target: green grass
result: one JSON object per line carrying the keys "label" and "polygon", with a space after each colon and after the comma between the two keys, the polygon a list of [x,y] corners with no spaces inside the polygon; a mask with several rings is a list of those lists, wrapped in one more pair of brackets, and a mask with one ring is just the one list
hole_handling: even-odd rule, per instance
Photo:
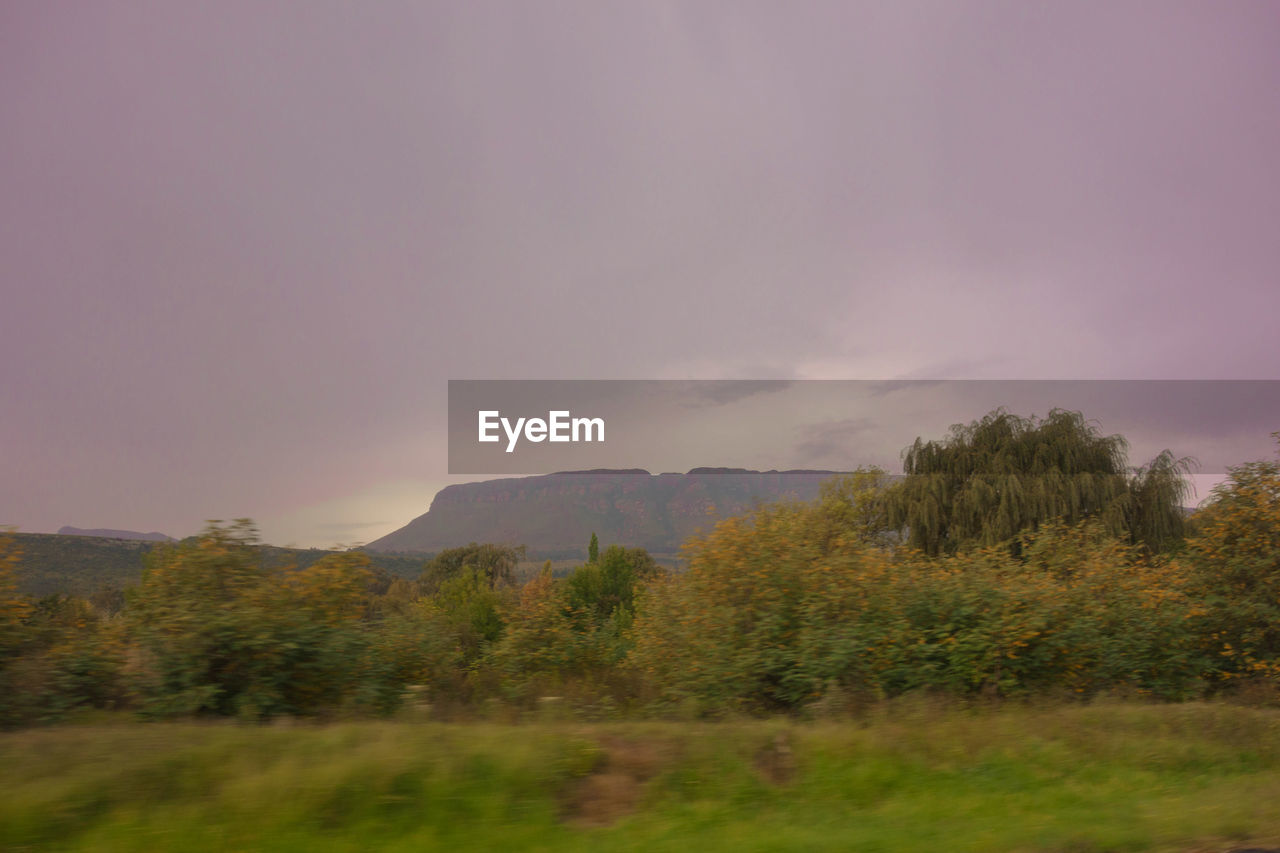
{"label": "green grass", "polygon": [[[614,723],[447,724],[409,721],[257,727],[222,724],[144,724],[121,719],[4,734],[0,743],[0,847],[17,850],[477,850],[918,851],[1216,851],[1242,846],[1280,846],[1280,712],[1223,705],[1099,705],[967,711],[896,702],[851,722]],[[608,825],[586,825],[592,782],[617,781]],[[789,769],[784,782],[762,769],[762,755]]]}

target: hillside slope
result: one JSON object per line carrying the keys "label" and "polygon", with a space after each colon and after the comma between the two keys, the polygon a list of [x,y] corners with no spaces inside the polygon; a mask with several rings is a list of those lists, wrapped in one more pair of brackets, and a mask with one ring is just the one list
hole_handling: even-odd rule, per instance
{"label": "hillside slope", "polygon": [[[140,582],[148,554],[163,543],[142,540],[55,534],[11,533],[20,554],[16,576],[19,592],[36,597],[60,593],[87,596],[104,587],[123,588]],[[292,566],[306,567],[332,552],[318,549],[293,549],[270,546],[259,546],[265,564],[274,567]],[[393,576],[416,578],[425,564],[425,558],[388,554],[369,554],[375,568],[381,568]]]}

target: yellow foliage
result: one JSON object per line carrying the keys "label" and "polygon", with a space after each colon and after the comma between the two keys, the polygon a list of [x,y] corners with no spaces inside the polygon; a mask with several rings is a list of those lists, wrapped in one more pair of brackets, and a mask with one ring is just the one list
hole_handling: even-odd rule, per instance
{"label": "yellow foliage", "polygon": [[31,613],[31,605],[27,598],[18,594],[17,577],[18,568],[21,558],[21,550],[15,538],[10,535],[0,535],[0,654],[7,654],[20,642],[20,631],[23,621]]}

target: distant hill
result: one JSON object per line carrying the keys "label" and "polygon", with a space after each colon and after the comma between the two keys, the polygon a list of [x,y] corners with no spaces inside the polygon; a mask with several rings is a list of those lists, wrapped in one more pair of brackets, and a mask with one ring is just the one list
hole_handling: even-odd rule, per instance
{"label": "distant hill", "polygon": [[82,529],[69,526],[64,526],[58,530],[58,535],[67,535],[142,541],[165,542],[176,541],[174,538],[158,532],[143,533],[134,531],[110,529]]}
{"label": "distant hill", "polygon": [[[18,590],[25,595],[41,597],[57,593],[66,593],[85,597],[106,586],[126,587],[140,582],[147,555],[162,543],[147,540],[55,534],[12,533],[21,551],[17,572]],[[417,578],[425,565],[427,555],[405,555],[369,553],[373,565],[396,577]],[[291,549],[259,545],[264,561],[273,566],[308,566],[332,552],[318,549]]]}
{"label": "distant hill", "polygon": [[454,485],[439,491],[427,512],[406,526],[365,546],[369,551],[434,552],[475,541],[527,545],[532,555],[547,557],[582,555],[593,531],[602,543],[644,547],[654,553],[671,553],[700,528],[707,529],[720,519],[747,512],[758,504],[787,499],[806,501],[818,497],[820,484],[841,472],[816,470],[765,471],[701,468],[684,473],[651,474],[641,469],[582,471]]}

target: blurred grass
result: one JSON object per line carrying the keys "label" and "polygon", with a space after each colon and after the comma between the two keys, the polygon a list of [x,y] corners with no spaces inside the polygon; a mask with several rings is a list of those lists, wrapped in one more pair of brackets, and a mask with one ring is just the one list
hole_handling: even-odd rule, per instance
{"label": "blurred grass", "polygon": [[[143,724],[123,718],[4,734],[0,738],[0,844],[8,850],[519,850],[880,851],[1205,851],[1280,844],[1280,711],[1198,703],[1167,705],[1107,704],[960,710],[909,701],[884,704],[858,720],[805,723],[783,720],[712,722],[449,724],[405,721],[258,727],[229,724]],[[610,826],[590,826],[581,819],[592,773],[615,780]],[[780,777],[761,769],[769,757],[788,766]]]}

